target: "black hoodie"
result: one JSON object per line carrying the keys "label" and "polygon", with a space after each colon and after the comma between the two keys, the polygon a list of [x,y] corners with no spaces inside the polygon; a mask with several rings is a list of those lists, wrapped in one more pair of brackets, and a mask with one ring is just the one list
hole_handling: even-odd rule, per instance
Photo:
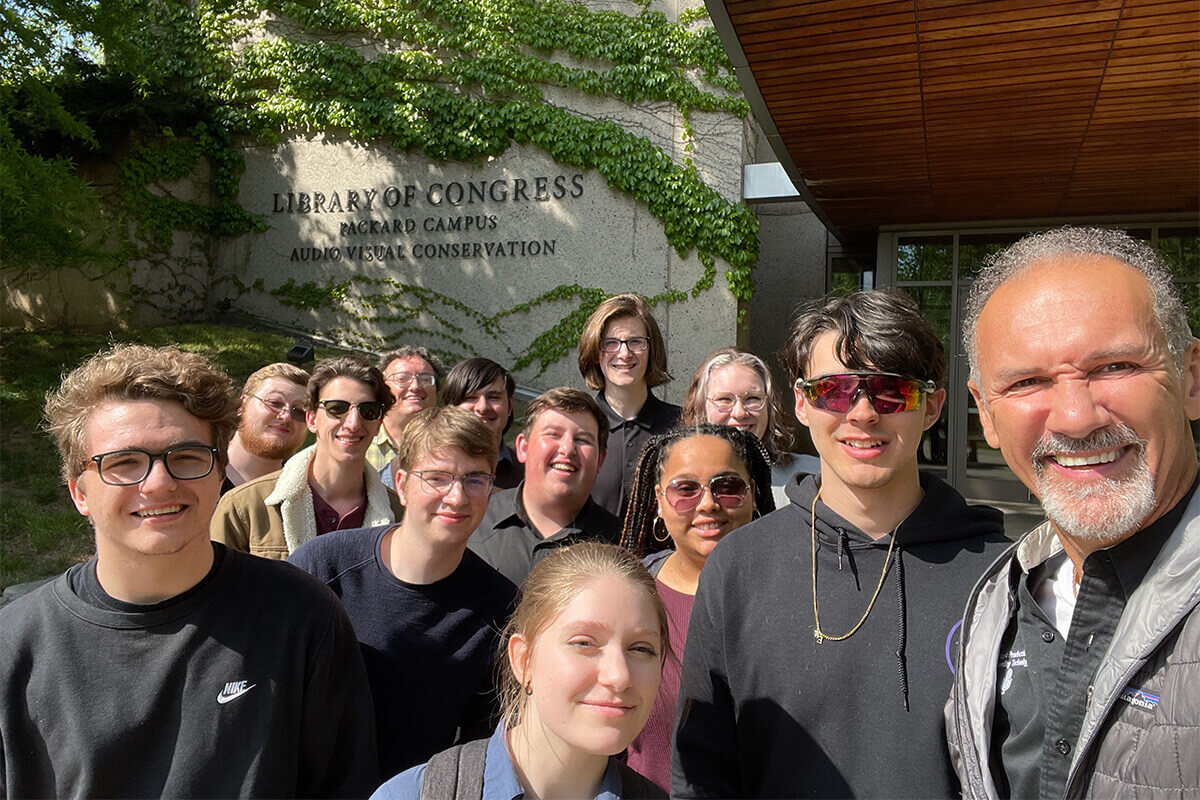
{"label": "black hoodie", "polygon": [[891,536],[873,540],[819,502],[816,507],[817,579],[821,629],[829,637],[849,632],[867,610],[886,562],[891,564],[873,609],[857,632],[847,640],[818,642],[814,634],[811,508],[818,484],[812,475],[787,487],[790,504],[726,536],[706,562],[693,609],[685,653],[672,772],[672,797],[841,797],[958,797],[958,786],[947,755],[942,710],[951,687],[951,662],[965,601],[977,579],[1006,546],[1000,512],[987,506],[969,506],[960,494],[936,477],[921,475],[925,497],[898,529],[894,551],[887,560]]}

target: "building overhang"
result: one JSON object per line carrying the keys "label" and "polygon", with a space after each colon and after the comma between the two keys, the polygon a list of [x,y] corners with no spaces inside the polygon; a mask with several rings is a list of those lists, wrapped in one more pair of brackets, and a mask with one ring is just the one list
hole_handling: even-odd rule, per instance
{"label": "building overhang", "polygon": [[1197,215],[1200,207],[1200,7],[1192,0],[1092,0],[1085,2],[994,0],[987,2],[844,0],[706,0],[708,10],[746,95],[777,157],[803,199],[842,242],[860,241],[892,226],[945,226],[999,219],[1084,219],[1138,215]]}

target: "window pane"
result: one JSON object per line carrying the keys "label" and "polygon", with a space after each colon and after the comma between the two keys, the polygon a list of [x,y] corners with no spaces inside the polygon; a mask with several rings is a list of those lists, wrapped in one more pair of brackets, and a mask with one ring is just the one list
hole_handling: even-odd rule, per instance
{"label": "window pane", "polygon": [[961,234],[959,238],[959,275],[961,280],[973,280],[982,268],[986,259],[1021,238],[1025,234],[1019,233],[999,234]]}
{"label": "window pane", "polygon": [[948,236],[937,237],[903,237],[898,240],[897,253],[897,278],[898,282],[916,281],[953,280],[953,238]]}
{"label": "window pane", "polygon": [[[1200,278],[1200,228],[1175,228],[1171,229],[1160,229],[1157,249],[1160,255],[1177,278],[1194,279]],[[1191,304],[1188,308],[1194,312],[1195,308]],[[1197,329],[1193,320],[1193,331]]]}
{"label": "window pane", "polygon": [[[937,332],[948,358],[950,355],[951,287],[901,287],[903,291],[912,297],[918,304],[923,314]],[[936,424],[924,433],[917,455],[920,468],[945,478],[948,452],[948,410],[944,407]]]}

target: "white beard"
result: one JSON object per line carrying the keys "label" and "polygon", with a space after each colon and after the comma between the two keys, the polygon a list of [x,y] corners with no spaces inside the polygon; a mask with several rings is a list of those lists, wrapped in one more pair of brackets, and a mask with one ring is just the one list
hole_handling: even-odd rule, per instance
{"label": "white beard", "polygon": [[[1035,490],[1047,515],[1060,530],[1074,538],[1095,541],[1118,540],[1138,528],[1155,507],[1154,483],[1145,454],[1145,444],[1128,426],[1117,424],[1095,432],[1083,439],[1076,439],[1056,434],[1048,434],[1042,437],[1034,448],[1033,461],[1035,476]],[[1045,467],[1049,453],[1066,454],[1115,449],[1133,444],[1135,462],[1131,471],[1124,477],[1117,479],[1108,478],[1082,483],[1058,479]]]}

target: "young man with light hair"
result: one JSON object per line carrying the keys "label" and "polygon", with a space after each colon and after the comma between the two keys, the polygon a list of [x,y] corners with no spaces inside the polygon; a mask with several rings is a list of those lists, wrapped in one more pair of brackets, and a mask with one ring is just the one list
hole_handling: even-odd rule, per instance
{"label": "young man with light hair", "polygon": [[599,541],[617,545],[620,535],[620,519],[590,498],[599,469],[604,461],[609,431],[606,414],[592,397],[578,389],[555,388],[532,400],[526,411],[523,431],[516,438],[516,456],[525,466],[525,478],[517,487],[497,493],[490,501],[485,518],[470,539],[468,547],[519,586],[536,563],[555,548],[582,541]]}
{"label": "young man with light hair", "polygon": [[47,400],[46,417],[63,459],[63,476],[78,512],[92,520],[96,555],[0,611],[0,797],[362,797],[377,783],[371,701],[361,656],[342,606],[321,584],[298,570],[238,553],[209,540],[209,521],[218,500],[227,444],[235,429],[237,405],[229,378],[204,357],[172,349],[127,345],[96,355],[68,375]]}
{"label": "young man with light hair", "polygon": [[976,398],[984,434],[1026,486],[1039,497],[1048,518],[1014,545],[986,574],[968,601],[961,641],[960,667],[946,711],[948,736],[965,797],[1194,797],[1200,787],[1200,502],[1196,445],[1190,422],[1200,418],[1200,347],[1166,266],[1152,248],[1122,232],[1098,228],[1063,228],[1025,237],[992,259],[974,280],[963,333],[971,365],[970,390]]}
{"label": "young man with light hair", "polygon": [[788,505],[746,525],[721,541],[704,565],[689,626],[672,763],[672,797],[949,798],[959,791],[946,750],[941,710],[955,669],[946,654],[960,623],[961,600],[1004,545],[1000,511],[970,504],[943,480],[917,470],[923,433],[937,422],[945,397],[945,361],[939,337],[907,294],[876,290],[817,301],[806,307],[792,326],[784,355],[795,388],[796,418],[809,429],[820,460],[820,473],[787,484]]}
{"label": "young man with light hair", "polygon": [[307,372],[291,364],[279,362],[261,368],[250,375],[243,388],[239,406],[239,425],[229,445],[229,460],[222,488],[222,494],[243,483],[281,469],[285,460],[295,453],[304,442],[307,431],[303,402],[309,377]]}
{"label": "young man with light hair", "polygon": [[485,737],[495,724],[496,704],[492,681],[500,634],[515,601],[516,587],[465,547],[488,506],[498,441],[476,415],[453,406],[420,411],[404,426],[395,463],[396,491],[407,508],[400,524],[328,534],[302,546],[288,560],[320,579],[339,596],[355,628],[366,663],[376,710],[379,760],[383,774],[391,776],[423,761],[456,742]]}
{"label": "young man with light hair", "polygon": [[329,531],[386,524],[398,519],[403,509],[394,493],[380,483],[364,456],[393,397],[379,369],[359,357],[345,356],[317,362],[307,388],[305,403],[307,428],[316,435],[316,443],[288,459],[282,470],[245,483],[223,496],[212,521],[212,537],[236,549],[271,558],[284,559],[303,543]]}
{"label": "young man with light hair", "polygon": [[397,451],[400,436],[407,421],[418,412],[437,405],[437,385],[443,373],[438,361],[426,348],[418,346],[404,346],[384,354],[379,360],[379,368],[395,400],[388,410],[367,451],[367,461],[377,471],[384,485],[390,488],[394,486],[391,464]]}

